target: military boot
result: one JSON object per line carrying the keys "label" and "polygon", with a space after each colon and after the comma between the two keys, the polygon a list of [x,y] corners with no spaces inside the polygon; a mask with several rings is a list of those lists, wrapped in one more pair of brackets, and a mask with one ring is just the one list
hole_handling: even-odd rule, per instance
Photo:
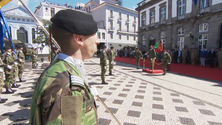
{"label": "military boot", "polygon": [[23,80],[21,77],[19,82],[25,82],[27,80]]}
{"label": "military boot", "polygon": [[102,80],[102,84],[109,84],[107,82],[103,81]]}
{"label": "military boot", "polygon": [[6,89],[6,94],[11,94],[15,92],[11,89]]}
{"label": "military boot", "polygon": [[21,86],[15,83],[13,85],[12,83],[12,88],[19,88]]}
{"label": "military boot", "polygon": [[0,103],[4,103],[9,99],[5,98],[1,98],[0,96]]}

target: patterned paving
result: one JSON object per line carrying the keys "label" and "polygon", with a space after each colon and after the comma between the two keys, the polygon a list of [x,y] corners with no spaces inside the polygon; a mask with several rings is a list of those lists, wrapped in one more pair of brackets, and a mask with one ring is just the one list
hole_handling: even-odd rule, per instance
{"label": "patterned paving", "polygon": [[[114,72],[115,76],[106,76],[106,81],[110,84],[106,85],[100,84],[101,80],[100,75],[100,69],[99,65],[88,60],[85,64],[85,67],[88,73],[89,82],[92,86],[96,87],[99,93],[101,100],[105,102],[111,112],[120,120],[121,124],[126,125],[177,125],[181,124],[192,125],[222,125],[222,110],[217,107],[208,104],[203,101],[189,97],[184,95],[157,85],[153,84],[149,81],[149,77],[147,77],[147,80],[142,80],[140,76],[144,75],[133,67],[128,67],[116,66]],[[42,71],[39,66],[39,69],[32,70],[28,68],[25,69],[24,75],[27,82],[23,83],[21,87],[17,89],[18,91],[13,94],[2,94],[2,97],[7,97],[9,100],[4,104],[0,104],[1,109],[0,112],[0,125],[13,124],[19,124],[24,125],[28,124],[29,111],[31,99],[34,87],[38,77]],[[96,102],[98,109],[99,125],[115,125],[117,124],[108,112],[96,98]],[[161,81],[161,84],[166,84],[166,81]],[[27,63],[27,67],[29,67],[30,63]],[[131,74],[135,70],[135,75]],[[176,75],[175,75],[175,77],[181,77]],[[125,70],[125,73],[121,72]],[[219,100],[222,98],[218,98]]]}

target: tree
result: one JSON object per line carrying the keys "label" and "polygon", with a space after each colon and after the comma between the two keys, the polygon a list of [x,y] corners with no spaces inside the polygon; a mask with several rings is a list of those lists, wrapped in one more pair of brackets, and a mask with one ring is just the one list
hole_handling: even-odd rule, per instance
{"label": "tree", "polygon": [[117,4],[121,6],[123,5],[123,4],[122,0],[117,0]]}
{"label": "tree", "polygon": [[[40,43],[38,44],[42,43],[45,43],[46,45],[50,45],[50,41],[49,36],[44,33],[43,29],[39,26],[38,25],[36,32],[37,30],[36,34],[38,34],[38,35],[36,39],[34,39],[33,43]],[[51,25],[51,21],[45,20],[40,21],[44,24],[43,25],[47,30],[49,33],[49,26]]]}

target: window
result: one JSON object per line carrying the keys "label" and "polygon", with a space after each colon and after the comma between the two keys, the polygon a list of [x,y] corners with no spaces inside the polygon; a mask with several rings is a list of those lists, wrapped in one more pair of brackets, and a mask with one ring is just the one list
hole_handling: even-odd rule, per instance
{"label": "window", "polygon": [[22,19],[22,21],[25,21],[25,19]]}
{"label": "window", "polygon": [[12,18],[12,20],[15,20],[15,18]]}
{"label": "window", "polygon": [[184,35],[185,33],[185,32],[184,28],[179,28],[178,31],[178,37],[180,35]]}
{"label": "window", "polygon": [[150,12],[150,24],[154,24],[155,22],[155,11],[151,11],[153,12]]}
{"label": "window", "polygon": [[136,24],[134,27],[134,33],[136,33]]}
{"label": "window", "polygon": [[27,18],[27,22],[30,22],[29,18],[28,20]]}
{"label": "window", "polygon": [[163,44],[163,48],[165,48],[166,36],[166,32],[164,31],[163,30],[160,34],[160,39],[162,40]]}
{"label": "window", "polygon": [[35,30],[36,29],[32,28],[32,41],[36,40],[35,39]]}
{"label": "window", "polygon": [[127,13],[127,21],[129,21],[129,15]]}
{"label": "window", "polygon": [[134,15],[134,23],[136,23],[136,17]]}
{"label": "window", "polygon": [[127,25],[127,32],[129,32],[129,25]]}
{"label": "window", "polygon": [[146,12],[142,13],[142,21],[141,19],[142,23],[141,21],[142,26],[146,26],[146,13],[144,13]]}
{"label": "window", "polygon": [[101,39],[100,34],[100,32],[97,32],[97,35],[99,39]]}
{"label": "window", "polygon": [[119,39],[121,40],[121,35],[119,35]]}
{"label": "window", "polygon": [[136,37],[134,35],[134,41],[136,41]]}
{"label": "window", "polygon": [[177,46],[178,44],[178,49],[181,50],[184,48],[185,35],[185,31],[184,28],[179,28],[178,31],[178,39],[177,42],[178,40]]}
{"label": "window", "polygon": [[127,36],[127,40],[129,40],[129,36]]}
{"label": "window", "polygon": [[206,49],[207,48],[208,38],[208,34],[209,24],[207,23],[203,23],[199,25],[199,32],[198,41],[199,49],[204,49],[202,48]]}
{"label": "window", "polygon": [[185,0],[179,0],[178,3],[178,16],[186,15],[185,14],[185,7],[186,3],[185,5]]}
{"label": "window", "polygon": [[17,17],[17,21],[20,21],[22,19],[18,18]]}
{"label": "window", "polygon": [[12,29],[11,31],[11,26],[9,26],[10,33],[9,31],[10,35],[11,39],[12,37],[12,31],[11,33]]}
{"label": "window", "polygon": [[105,33],[102,33],[102,39],[105,39]]}
{"label": "window", "polygon": [[121,19],[121,12],[119,12],[119,19]]}
{"label": "window", "polygon": [[119,25],[119,31],[121,31],[121,22]]}
{"label": "window", "polygon": [[208,23],[203,23],[199,25],[199,32],[207,32],[208,31],[208,27],[209,27]]}
{"label": "window", "polygon": [[110,38],[113,39],[113,34],[110,34]]}
{"label": "window", "polygon": [[113,17],[113,10],[110,10],[110,17]]}
{"label": "window", "polygon": [[113,22],[111,20],[110,25],[110,29],[113,30]]}
{"label": "window", "polygon": [[200,9],[202,9],[208,7],[209,7],[209,3],[211,3],[209,1],[211,0],[200,0]]}
{"label": "window", "polygon": [[55,8],[51,8],[51,17],[55,15]]}
{"label": "window", "polygon": [[166,7],[162,7],[161,10],[160,22],[161,21],[167,20],[166,19]]}
{"label": "window", "polygon": [[146,36],[144,35],[142,35],[142,46],[146,46]]}

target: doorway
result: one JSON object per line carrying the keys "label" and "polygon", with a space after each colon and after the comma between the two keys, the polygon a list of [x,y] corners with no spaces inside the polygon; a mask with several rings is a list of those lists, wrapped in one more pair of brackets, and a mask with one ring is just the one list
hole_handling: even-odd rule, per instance
{"label": "doorway", "polygon": [[221,24],[220,31],[219,38],[220,36],[219,41],[219,49],[222,48],[222,26]]}
{"label": "doorway", "polygon": [[27,31],[22,27],[20,27],[17,31],[17,40],[19,40],[23,43],[28,43],[27,38]]}

